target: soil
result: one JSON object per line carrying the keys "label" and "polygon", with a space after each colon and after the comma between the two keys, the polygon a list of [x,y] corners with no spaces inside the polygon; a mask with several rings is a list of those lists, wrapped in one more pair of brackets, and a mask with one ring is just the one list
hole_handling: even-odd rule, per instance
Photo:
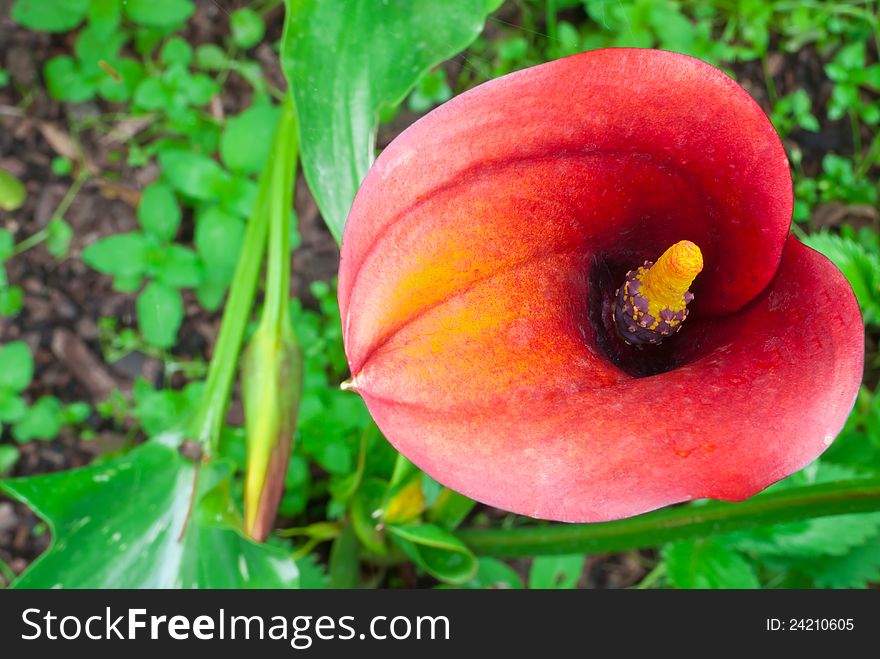
{"label": "soil", "polygon": [[[31,400],[50,393],[64,401],[99,403],[114,389],[129,391],[135,378],[143,376],[158,386],[180,385],[164,381],[160,362],[139,352],[110,365],[103,359],[98,320],[106,316],[117,319],[121,328],[134,326],[134,296],[113,291],[110,279],[90,269],[79,259],[83,248],[100,237],[136,229],[135,209],[141,189],[158,174],[154,166],[131,170],[112,156],[132,134],[147,126],[123,119],[111,132],[87,129],[72,135],[69,127],[114,108],[103,101],[70,106],[50,99],[40,78],[43,65],[51,56],[72,51],[71,34],[49,35],[24,30],[9,19],[10,0],[0,0],[0,66],[8,71],[13,82],[0,90],[0,166],[26,182],[28,197],[22,209],[2,215],[2,225],[20,240],[44,228],[72,185],[73,177],[54,175],[49,165],[56,155],[83,157],[101,175],[90,178],[74,199],[64,217],[75,230],[69,256],[60,263],[39,245],[7,263],[9,282],[25,289],[24,310],[14,319],[0,319],[0,342],[21,339],[31,347],[36,361],[35,378],[26,395]],[[79,467],[122,442],[120,429],[94,413],[88,423],[96,438],[85,442],[67,430],[56,441],[26,443],[13,473],[17,477]],[[303,180],[299,180],[295,199],[303,242],[296,253],[291,293],[312,304],[308,282],[332,279],[338,267],[338,251]],[[0,497],[0,557],[17,575],[48,546],[50,538],[44,524],[24,506]],[[766,64],[780,95],[804,87],[817,107],[823,107],[831,91],[818,54],[809,50],[790,55],[772,54]],[[580,586],[625,588],[641,580],[656,557],[650,552],[590,556]],[[186,298],[187,315],[174,355],[183,359],[208,359],[219,325],[220,314],[204,312],[192,296]],[[824,124],[819,134],[795,131],[788,140],[803,150],[805,172],[818,174],[824,153],[852,151],[852,137],[847,123]],[[192,44],[223,43],[226,25],[219,4],[201,1],[185,35]],[[214,112],[233,115],[249,103],[249,86],[233,74]],[[768,112],[771,107],[759,62],[735,67],[739,80]],[[876,211],[858,220],[860,210],[837,205],[818,209],[814,222],[829,227],[845,222],[877,222]],[[285,87],[275,54],[265,43],[255,52],[272,84]],[[419,116],[404,110],[380,132],[378,143],[381,148]],[[509,3],[498,18],[486,25],[489,39],[503,25],[517,22],[518,9]],[[282,14],[280,6],[270,14],[268,43],[280,37]],[[453,76],[468,60],[462,55],[446,64]],[[416,586],[416,576],[402,569],[397,581]],[[192,235],[191,218],[185,218],[184,234]],[[514,566],[527,573],[527,561],[516,561]],[[483,508],[481,512],[500,517],[502,512]]]}

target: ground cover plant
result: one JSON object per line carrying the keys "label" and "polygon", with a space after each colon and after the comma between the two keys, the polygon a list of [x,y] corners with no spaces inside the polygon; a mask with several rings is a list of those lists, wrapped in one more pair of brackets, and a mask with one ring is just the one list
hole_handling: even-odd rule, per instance
{"label": "ground cover plant", "polygon": [[[877,178],[880,161],[879,3],[873,1],[473,0],[370,3],[325,1],[17,0],[0,4],[0,486],[0,581],[12,587],[458,587],[469,588],[680,587],[868,587],[880,582],[880,398],[877,394],[880,309],[880,221]],[[420,116],[481,83],[530,66],[605,47],[658,47],[698,58],[732,75],[771,120],[792,170],[794,237],[828,257],[849,281],[862,313],[846,329],[864,343],[864,371],[854,408],[839,435],[818,460],[743,502],[695,501],[600,524],[559,524],[522,517],[478,502],[443,486],[392,448],[349,383],[351,352],[336,297],[349,300],[338,248],[355,194],[377,155]],[[778,429],[752,428],[757,446],[783,441]],[[817,370],[810,378],[822,382],[828,370],[804,348],[799,354]]]}

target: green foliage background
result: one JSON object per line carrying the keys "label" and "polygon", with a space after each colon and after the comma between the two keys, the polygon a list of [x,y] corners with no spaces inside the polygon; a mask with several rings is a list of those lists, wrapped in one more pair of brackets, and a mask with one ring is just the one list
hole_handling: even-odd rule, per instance
{"label": "green foliage background", "polygon": [[[877,175],[880,164],[880,3],[875,0],[519,0],[501,5],[496,0],[287,1],[288,22],[282,37],[268,28],[282,19],[278,0],[232,3],[224,43],[191,44],[185,35],[198,6],[190,0],[15,0],[10,18],[28,30],[70,34],[71,51],[45,61],[42,82],[51,97],[68,105],[98,102],[103,112],[89,127],[73,112],[68,115],[72,134],[87,127],[110,133],[116,119],[150,117],[150,130],[117,154],[132,168],[157,163],[160,176],[141,192],[137,231],[101,237],[81,253],[84,263],[113,278],[114,289],[136,296],[136,325],[101,320],[103,356],[110,362],[136,350],[163,360],[166,379],[182,371],[188,383],[172,390],[138,380],[130,397],[118,392],[94,405],[29,395],[35,365],[27,345],[13,341],[0,346],[0,475],[14,473],[21,443],[54,440],[65,428],[89,439],[89,418],[109,419],[133,441],[83,471],[0,482],[2,489],[32,506],[48,523],[53,547],[14,583],[18,586],[391,587],[404,585],[402,565],[412,565],[422,586],[571,588],[591,582],[587,570],[597,559],[588,542],[541,535],[543,526],[512,515],[500,516],[439,485],[392,451],[358,399],[337,386],[347,375],[333,281],[310,284],[315,304],[292,303],[289,317],[304,354],[304,392],[277,530],[264,545],[255,545],[240,534],[241,475],[246,454],[243,428],[226,426],[217,455],[194,485],[194,464],[180,456],[181,429],[204,393],[205,362],[175,355],[185,311],[181,291],[192,290],[205,311],[222,310],[259,190],[286,92],[273,85],[254,52],[264,44],[278,52],[295,103],[304,175],[332,234],[338,239],[357,186],[375,156],[376,129],[385,122],[409,120],[477,84],[521,68],[589,49],[611,46],[659,47],[700,57],[745,82],[770,115],[789,152],[796,189],[795,234],[833,260],[851,282],[863,311],[869,348],[864,385],[845,429],[822,459],[757,497],[751,522],[650,545],[651,529],[639,537],[636,524],[659,529],[665,513],[620,525],[634,539],[613,549],[640,548],[638,588],[863,587],[880,582],[880,511],[827,516],[816,507],[794,517],[760,517],[761,501],[864,479],[864,492],[876,488],[880,470],[880,397],[876,392],[880,362],[880,222]],[[72,233],[63,216],[91,171],[82,163],[56,157],[51,170],[70,181],[70,192],[45,231],[24,238],[0,228],[0,263],[42,244],[57,258],[65,258]],[[247,81],[252,103],[239,114],[218,119],[208,107],[228,90],[230,73]],[[23,291],[7,279],[0,270],[0,313],[13,318],[23,306]],[[0,209],[12,210],[22,204],[22,187],[0,170]],[[840,146],[817,154],[816,135],[844,133]],[[806,62],[819,63],[820,80],[785,75]],[[821,227],[815,220],[827,208],[842,209],[843,222]],[[506,560],[518,538],[532,548],[525,559]],[[696,516],[713,505],[697,502],[670,514]],[[291,213],[291,245],[300,243]],[[185,543],[176,541],[181,523],[187,528]],[[132,570],[135,553],[150,557]],[[0,68],[0,87],[14,84]]]}

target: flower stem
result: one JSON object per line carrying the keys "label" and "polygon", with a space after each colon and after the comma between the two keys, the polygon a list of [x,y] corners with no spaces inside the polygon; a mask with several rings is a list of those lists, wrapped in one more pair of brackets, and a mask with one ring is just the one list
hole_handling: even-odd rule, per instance
{"label": "flower stem", "polygon": [[238,367],[238,358],[249,319],[266,249],[271,205],[276,194],[275,183],[279,176],[277,172],[285,170],[289,166],[288,160],[296,158],[295,119],[289,96],[285,101],[276,132],[270,156],[260,177],[258,194],[248,226],[227,301],[214,353],[210,363],[204,394],[189,427],[189,436],[203,443],[207,454],[213,456],[217,451],[232,388]]}
{"label": "flower stem", "polygon": [[[74,180],[64,197],[50,218],[50,222],[57,219],[62,219],[84,184],[90,177],[88,170],[83,169]],[[49,236],[49,232],[48,228],[43,228],[16,244],[11,255],[16,256],[23,253],[45,241]]]}
{"label": "flower stem", "polygon": [[665,577],[666,573],[666,563],[660,562],[637,584],[632,587],[639,590],[652,588],[658,581]]}
{"label": "flower stem", "polygon": [[855,174],[856,181],[862,180],[866,175],[880,155],[880,130],[874,136],[866,154],[861,159],[857,167]]}
{"label": "flower stem", "polygon": [[880,477],[819,484],[789,489],[757,496],[743,502],[734,503],[717,501],[667,508],[633,518],[603,523],[562,525],[558,524],[532,525],[509,529],[465,529],[456,534],[477,554],[502,557],[622,551],[656,546],[671,541],[708,536],[819,517],[880,510]]}
{"label": "flower stem", "polygon": [[17,256],[35,247],[47,239],[48,235],[48,230],[43,228],[17,243],[12,252],[11,256]]}
{"label": "flower stem", "polygon": [[245,531],[254,540],[263,542],[272,530],[278,506],[282,497],[302,390],[302,355],[296,340],[289,314],[291,263],[290,229],[291,221],[291,200],[294,195],[296,162],[296,135],[292,134],[287,138],[290,145],[282,165],[273,167],[271,187],[273,191],[266,209],[269,219],[265,297],[260,322],[241,356],[241,382],[247,449],[244,496],[245,506]]}
{"label": "flower stem", "polygon": [[[268,252],[266,273],[265,304],[260,323],[279,333],[290,330],[289,306],[291,267],[290,231],[291,217],[290,205],[295,181],[296,161],[298,150],[296,132],[294,130],[285,136],[286,151],[283,158],[273,168],[270,187],[276,192],[270,196],[265,211],[269,218]],[[281,121],[290,127],[295,127],[295,120],[291,108],[287,105]]]}

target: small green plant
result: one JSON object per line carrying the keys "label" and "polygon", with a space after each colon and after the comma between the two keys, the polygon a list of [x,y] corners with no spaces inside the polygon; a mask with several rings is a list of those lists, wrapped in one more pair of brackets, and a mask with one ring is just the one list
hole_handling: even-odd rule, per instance
{"label": "small green plant", "polygon": [[0,477],[8,475],[12,470],[20,458],[20,452],[18,448],[14,446],[5,444],[0,444]]}
{"label": "small green plant", "polygon": [[0,406],[0,421],[5,424],[13,424],[20,420],[27,412],[27,405],[21,394],[29,385],[33,377],[34,367],[33,357],[27,344],[19,341],[5,344],[0,350]]}
{"label": "small green plant", "polygon": [[[65,404],[53,396],[42,396],[29,405],[23,395],[33,379],[34,369],[33,357],[27,344],[21,341],[13,341],[0,346],[0,430],[7,428],[15,441],[21,443],[33,440],[50,440],[56,437],[64,426],[73,426],[83,423],[91,414],[91,406],[80,402]],[[7,450],[7,461],[12,454]]]}
{"label": "small green plant", "polygon": [[198,287],[201,277],[200,264],[194,251],[172,242],[179,228],[181,212],[172,189],[163,183],[155,183],[145,189],[138,207],[138,220],[142,230],[103,238],[89,246],[83,253],[83,260],[98,271],[113,275],[115,289],[130,292],[139,290],[145,278],[150,280],[139,294],[137,306],[138,322],[146,340],[157,347],[168,348],[174,344],[177,333],[184,316],[183,301],[178,289]]}
{"label": "small green plant", "polygon": [[7,211],[17,210],[24,202],[26,197],[26,189],[20,180],[7,171],[0,169],[0,210]]}
{"label": "small green plant", "polygon": [[[247,219],[257,191],[251,176],[261,170],[278,113],[268,100],[268,87],[257,63],[233,56],[232,48],[249,48],[260,41],[265,31],[261,14],[246,8],[235,11],[230,18],[232,29],[229,51],[208,43],[195,50],[175,33],[195,9],[191,0],[164,0],[154,3],[101,0],[74,4],[50,3],[38,12],[33,2],[19,0],[13,7],[13,18],[36,30],[63,31],[86,22],[75,38],[74,56],[59,55],[48,62],[44,73],[49,92],[61,101],[82,102],[97,97],[116,103],[129,103],[133,115],[148,113],[154,118],[151,129],[128,145],[128,164],[141,165],[158,155],[164,178],[146,189],[137,214],[143,231],[106,238],[87,248],[84,259],[99,271],[113,275],[116,289],[133,292],[146,283],[137,300],[138,323],[145,340],[154,347],[171,348],[184,315],[180,289],[193,288],[205,308],[218,309],[230,281]],[[204,109],[220,90],[228,72],[237,71],[255,87],[255,105],[224,125]],[[173,242],[182,218],[180,204],[194,208],[196,219],[195,250]],[[52,164],[59,176],[70,172],[63,161]],[[210,157],[218,150],[229,171]],[[133,51],[140,59],[122,54]]]}
{"label": "small green plant", "polygon": [[4,229],[0,229],[0,316],[12,317],[18,314],[23,306],[23,292],[20,287],[9,284],[6,272],[5,261],[14,255],[15,247],[15,243],[14,238],[11,233]]}
{"label": "small green plant", "polygon": [[819,122],[812,112],[812,102],[805,90],[800,89],[779,99],[774,105],[771,120],[782,138],[784,138],[796,128],[816,133],[820,127]]}
{"label": "small green plant", "polygon": [[415,112],[425,112],[446,101],[452,97],[452,91],[448,83],[445,69],[436,69],[423,77],[408,97],[408,108]]}
{"label": "small green plant", "polygon": [[858,173],[855,165],[851,159],[833,154],[827,154],[822,161],[823,172],[816,181],[821,201],[842,201],[852,204],[876,204],[878,197],[878,187]]}
{"label": "small green plant", "polygon": [[126,44],[134,38],[135,48],[140,54],[148,54],[156,42],[182,25],[195,9],[191,0],[160,0],[156,2],[145,0],[83,0],[38,2],[34,0],[16,0],[12,9],[13,19],[26,26],[39,31],[58,32],[73,29],[85,21],[87,26],[80,30],[75,43],[75,56],[62,55],[48,60],[44,72],[49,91],[58,99],[74,102],[88,101],[97,96],[112,102],[124,102],[130,99],[147,75],[147,68],[137,59],[120,54]]}
{"label": "small green plant", "polygon": [[585,556],[581,554],[572,554],[570,555],[548,556],[536,557],[532,562],[529,574],[528,588],[537,589],[569,589],[577,586],[583,572],[585,563]]}
{"label": "small green plant", "polygon": [[6,261],[44,242],[48,252],[59,259],[64,258],[67,254],[73,234],[72,228],[62,219],[57,216],[50,220],[45,228],[16,244],[13,235],[5,229],[0,229],[0,316],[13,317],[21,311],[24,303],[24,295],[20,287],[9,284],[6,272]]}
{"label": "small green plant", "polygon": [[[146,78],[133,99],[133,108],[154,111],[160,109],[166,116],[164,128],[171,133],[186,136],[188,143],[162,137],[143,148],[136,146],[130,151],[130,164],[156,155],[163,176],[145,190],[137,214],[143,231],[106,238],[87,248],[83,259],[97,270],[113,275],[117,290],[136,291],[144,279],[151,280],[138,296],[138,324],[147,343],[164,349],[172,347],[184,315],[180,289],[193,288],[201,305],[212,311],[220,306],[233,275],[245,229],[245,219],[250,215],[258,189],[253,179],[265,162],[279,112],[266,95],[259,96],[254,105],[221,124],[194,111],[190,103],[205,104],[218,92],[215,83],[204,74],[191,75],[188,68],[194,54],[188,44],[177,37],[167,40],[160,50],[160,61],[167,67],[161,77]],[[193,209],[195,224],[194,249],[174,242],[182,217],[181,206]],[[199,89],[205,92],[195,99],[192,94]],[[291,236],[295,245],[299,235],[294,231]],[[211,157],[216,152],[223,164]]]}
{"label": "small green plant", "polygon": [[131,413],[148,436],[157,436],[181,424],[202,395],[203,383],[199,382],[192,382],[179,391],[166,389],[162,390],[154,389],[145,379],[139,378],[135,383],[133,390],[134,406]]}
{"label": "small green plant", "polygon": [[832,60],[825,68],[828,77],[835,83],[828,108],[828,117],[833,120],[840,119],[850,113],[866,124],[873,126],[880,122],[880,106],[867,97],[867,92],[880,92],[880,64],[867,65],[866,44],[863,40],[841,47]]}
{"label": "small green plant", "polygon": [[231,39],[239,48],[246,49],[251,48],[260,43],[264,36],[265,32],[265,25],[261,16],[250,8],[244,7],[234,11],[230,16]]}
{"label": "small green plant", "polygon": [[174,375],[179,373],[189,380],[197,380],[204,377],[207,371],[206,362],[202,358],[182,359],[177,359],[166,350],[157,347],[147,342],[136,329],[128,327],[121,327],[119,319],[112,317],[103,317],[98,320],[99,340],[104,358],[108,363],[113,364],[133,352],[138,352],[162,362],[165,380],[170,380]]}

